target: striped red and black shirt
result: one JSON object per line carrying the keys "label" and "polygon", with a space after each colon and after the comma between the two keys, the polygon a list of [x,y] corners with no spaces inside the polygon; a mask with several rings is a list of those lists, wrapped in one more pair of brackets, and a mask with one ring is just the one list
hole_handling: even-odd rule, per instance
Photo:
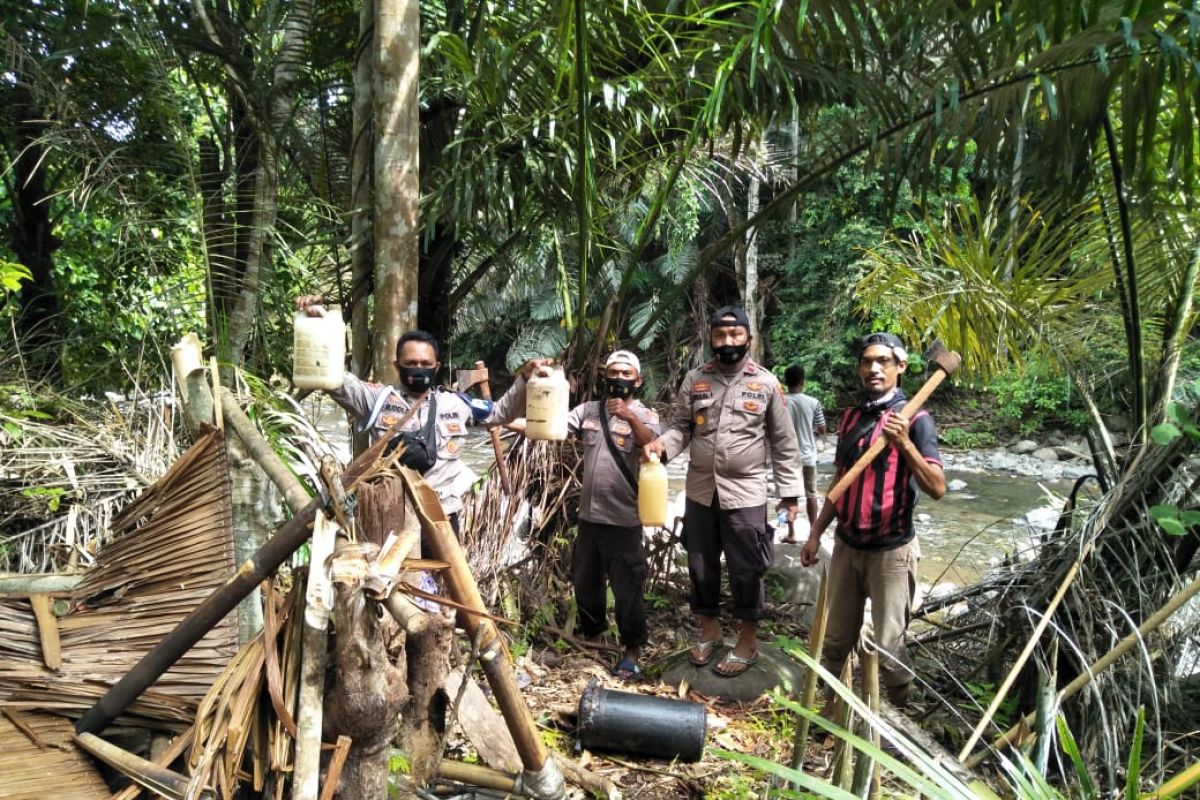
{"label": "striped red and black shirt", "polygon": [[[905,544],[914,538],[913,512],[918,492],[916,479],[901,453],[889,444],[865,469],[837,503],[837,536],[848,545],[860,549],[887,549]],[[839,478],[881,435],[886,416],[900,411],[906,401],[905,395],[898,388],[891,398],[871,402],[846,410],[841,422],[835,460],[835,467]],[[909,437],[926,461],[942,467],[933,418],[922,409],[910,420]]]}

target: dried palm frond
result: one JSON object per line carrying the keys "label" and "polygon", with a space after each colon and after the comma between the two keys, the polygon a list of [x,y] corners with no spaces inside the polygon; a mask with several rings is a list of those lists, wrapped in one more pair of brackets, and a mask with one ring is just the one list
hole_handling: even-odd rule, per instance
{"label": "dried palm frond", "polygon": [[0,571],[25,572],[51,572],[87,567],[107,537],[114,515],[133,495],[163,474],[178,455],[172,402],[169,394],[137,392],[130,401],[85,404],[52,394],[30,397],[0,408],[0,528],[6,532],[0,542]]}
{"label": "dried palm frond", "polygon": [[[521,606],[538,609],[564,585],[570,538],[560,535],[574,525],[578,507],[582,462],[579,445],[572,443],[537,442],[519,436],[505,454],[514,495],[505,494],[500,481],[489,476],[470,504],[470,515],[464,528],[465,548],[471,569],[484,600],[494,607],[502,594],[516,585],[521,589]],[[514,609],[506,609],[505,616],[515,616]]]}
{"label": "dried palm frond", "polygon": [[[71,716],[88,709],[109,685],[120,678],[213,591],[223,585],[234,568],[228,476],[223,437],[214,430],[183,455],[162,478],[116,516],[111,527],[112,540],[96,554],[96,563],[70,595],[70,611],[57,621],[63,669],[53,672],[42,664],[38,628],[28,599],[0,599],[0,618],[8,634],[0,640],[0,703],[49,708]],[[236,622],[231,616],[212,629],[122,717],[123,721],[177,729],[186,728],[196,705],[236,650]]]}
{"label": "dried palm frond", "polygon": [[[1077,560],[1081,566],[1035,655],[1044,674],[1057,671],[1058,686],[1067,684],[1163,605],[1180,589],[1179,555],[1183,540],[1166,535],[1149,512],[1156,505],[1192,506],[1198,479],[1193,459],[1198,443],[1193,437],[1180,437],[1170,444],[1150,444],[1137,454],[1114,488],[1089,509],[1069,517],[1037,550],[1033,560],[1009,565],[956,594],[939,600],[939,605],[965,603],[967,610],[951,619],[951,629],[930,637],[927,650],[957,687],[938,686],[966,708],[976,701],[965,685],[981,680],[980,671],[990,667],[993,675],[1002,674],[1028,640],[1053,594]],[[1145,745],[1147,752],[1168,752],[1158,745],[1168,738],[1172,708],[1179,708],[1183,659],[1199,633],[1197,618],[1182,616],[1151,634],[1138,653],[1127,657],[1092,682],[1089,689],[1064,707],[1085,757],[1107,771],[1108,785],[1117,786],[1116,766],[1124,762],[1138,708],[1147,707],[1147,736],[1159,740]],[[1036,691],[1039,670],[1031,663],[1018,683],[1023,701]],[[1178,730],[1190,730],[1191,721],[1180,718]],[[1163,775],[1162,763],[1155,765],[1156,774]]]}
{"label": "dried palm frond", "polygon": [[73,724],[65,718],[38,711],[15,711],[6,706],[0,713],[0,758],[5,762],[0,774],[0,795],[8,800],[43,800],[49,796],[59,800],[102,800],[109,795],[105,782],[89,757],[75,746]]}

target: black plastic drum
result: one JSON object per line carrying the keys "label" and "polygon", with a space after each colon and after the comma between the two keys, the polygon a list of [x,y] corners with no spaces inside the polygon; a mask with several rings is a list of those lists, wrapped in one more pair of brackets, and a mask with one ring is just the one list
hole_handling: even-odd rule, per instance
{"label": "black plastic drum", "polygon": [[613,751],[636,755],[695,761],[701,758],[706,736],[706,708],[703,704],[603,689],[593,680],[588,685],[580,699],[578,714],[578,735],[583,748],[599,751]]}

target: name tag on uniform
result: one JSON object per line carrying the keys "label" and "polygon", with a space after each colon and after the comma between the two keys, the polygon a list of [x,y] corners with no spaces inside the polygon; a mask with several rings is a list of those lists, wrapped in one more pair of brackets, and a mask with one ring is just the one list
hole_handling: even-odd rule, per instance
{"label": "name tag on uniform", "polygon": [[581,425],[582,429],[589,430],[599,430],[601,426],[598,420],[593,418],[583,419]]}

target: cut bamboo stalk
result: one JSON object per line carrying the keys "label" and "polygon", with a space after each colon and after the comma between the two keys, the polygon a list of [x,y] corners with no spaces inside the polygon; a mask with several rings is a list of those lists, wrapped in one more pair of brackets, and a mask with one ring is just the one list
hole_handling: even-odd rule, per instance
{"label": "cut bamboo stalk", "polygon": [[[175,737],[167,748],[158,757],[153,759],[154,764],[166,768],[182,755],[193,739],[195,729],[193,725],[183,733]],[[142,793],[143,787],[136,782],[110,797],[110,800],[133,800]]]}
{"label": "cut bamboo stalk", "polygon": [[317,800],[319,793],[320,756],[323,700],[327,658],[328,624],[333,590],[324,565],[333,552],[338,528],[318,512],[314,522],[304,614],[298,718],[292,790],[295,800]]}
{"label": "cut bamboo stalk", "polygon": [[[813,659],[819,663],[822,657],[827,617],[827,570],[822,567],[812,629],[810,633],[809,651]],[[809,718],[801,716],[797,721],[797,728],[793,743],[793,752],[790,767],[795,770],[802,770],[806,753],[810,727]],[[815,670],[809,669],[806,674],[800,702],[803,707],[811,709],[814,703],[818,676]],[[800,791],[801,787],[797,784],[792,784],[795,790]]]}
{"label": "cut bamboo stalk", "polygon": [[277,455],[271,446],[246,415],[231,392],[223,387],[219,387],[220,408],[224,418],[245,447],[246,451],[272,482],[279,488],[293,513],[299,512],[306,506],[311,498],[300,482]]}
{"label": "cut bamboo stalk", "polygon": [[[213,398],[219,398],[221,391],[220,377],[217,358],[213,355],[210,359],[211,393]],[[221,403],[215,402],[213,407],[215,427],[219,430],[224,431],[224,417]]]}
{"label": "cut bamboo stalk", "polygon": [[[853,749],[840,736],[836,741],[833,760],[833,775],[834,781],[840,788],[848,790],[852,779],[853,761]],[[848,702],[839,702],[838,712],[834,723],[849,731],[853,728],[854,714]],[[852,659],[848,657],[845,662],[839,679],[849,690],[853,692],[853,678]]]}
{"label": "cut bamboo stalk", "polygon": [[[222,586],[214,591],[101,697],[77,722],[76,731],[82,733],[97,733],[105,728],[212,628],[216,625],[299,547],[308,540],[310,527],[317,511],[321,505],[321,499],[314,499],[301,512],[276,530],[275,534]],[[348,466],[342,478],[344,485],[351,487],[393,459],[380,458],[388,440],[383,436]]]}
{"label": "cut bamboo stalk", "polygon": [[458,612],[458,621],[470,638],[479,637],[482,668],[510,731],[525,769],[544,789],[546,797],[561,797],[565,791],[558,764],[551,760],[515,679],[510,655],[493,622],[485,616],[486,608],[460,545],[449,523],[445,518],[436,494],[414,470],[401,466],[399,471],[411,496],[432,556],[448,563],[449,567],[444,576],[450,597],[467,608],[481,613]]}
{"label": "cut bamboo stalk", "polygon": [[200,789],[194,792],[189,792],[189,778],[124,750],[92,734],[80,733],[74,739],[85,751],[159,795],[176,800],[195,797],[204,800],[214,800],[216,794],[210,789]]}
{"label": "cut bamboo stalk", "polygon": [[961,763],[971,752],[991,721],[1037,644],[1079,571],[1081,565],[1091,552],[1093,539],[1087,543],[1067,572],[1054,596],[1036,625],[1032,634],[996,693],[983,716],[957,757]]}
{"label": "cut bamboo stalk", "polygon": [[[1174,596],[1140,626],[1137,631],[1128,635],[1058,693],[1057,702],[1059,706],[1087,685],[1124,655],[1136,647],[1143,638],[1157,628],[1184,605],[1200,592],[1200,576]],[[969,768],[975,768],[990,754],[991,750],[1007,745],[1034,722],[1035,715],[1031,713],[1023,717],[1007,731],[995,739],[990,747],[963,762]]]}
{"label": "cut bamboo stalk", "polygon": [[[864,648],[862,663],[862,679],[861,694],[864,701],[870,709],[873,715],[878,715],[880,703],[879,670],[879,660],[878,651],[873,647]],[[878,771],[874,759],[865,753],[858,753],[856,757],[852,792],[860,797],[873,797],[878,791]],[[866,738],[877,748],[880,742],[878,729],[872,725],[868,725],[869,731]]]}
{"label": "cut bamboo stalk", "polygon": [[339,735],[327,772],[325,784],[321,792],[319,800],[332,800],[336,791],[345,762],[352,744],[351,738],[345,735]]}
{"label": "cut bamboo stalk", "polygon": [[31,594],[29,598],[37,624],[42,653],[43,663],[53,671],[60,671],[62,666],[61,649],[58,627],[58,621],[53,612],[51,598],[45,594]]}
{"label": "cut bamboo stalk", "polygon": [[504,772],[480,765],[467,764],[447,759],[443,759],[438,765],[438,774],[445,779],[485,789],[492,789],[512,794],[516,789],[517,777]]}
{"label": "cut bamboo stalk", "polygon": [[56,573],[32,575],[33,574],[0,573],[0,595],[27,595],[36,593],[47,594],[68,593],[74,590],[83,578],[83,574]]}

